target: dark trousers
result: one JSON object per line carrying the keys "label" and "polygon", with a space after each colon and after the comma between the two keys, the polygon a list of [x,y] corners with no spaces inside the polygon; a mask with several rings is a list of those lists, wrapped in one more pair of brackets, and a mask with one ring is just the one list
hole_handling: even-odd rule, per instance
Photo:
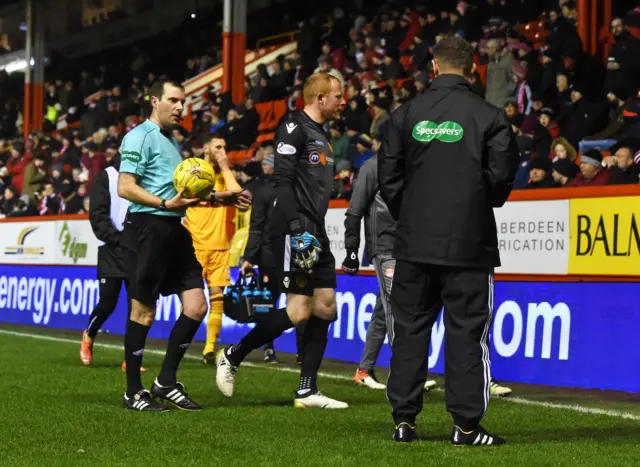
{"label": "dark trousers", "polygon": [[[276,267],[262,267],[260,270],[260,279],[263,284],[270,290],[272,298],[274,304],[278,304],[277,303],[280,293],[278,289],[276,275]],[[275,351],[274,346],[274,342],[270,341],[262,347],[265,351],[270,349]],[[276,307],[274,305],[273,311],[276,311]]]}
{"label": "dark trousers", "polygon": [[424,385],[427,378],[427,359],[432,327],[436,320],[443,303],[444,307],[445,342],[445,400],[447,409],[452,415],[455,424],[465,431],[474,430],[487,410],[490,391],[490,362],[488,337],[493,309],[493,270],[468,269],[413,263],[397,259],[391,297],[394,332],[387,395],[392,407],[392,413],[395,424],[403,422],[415,423],[416,416],[422,411]]}

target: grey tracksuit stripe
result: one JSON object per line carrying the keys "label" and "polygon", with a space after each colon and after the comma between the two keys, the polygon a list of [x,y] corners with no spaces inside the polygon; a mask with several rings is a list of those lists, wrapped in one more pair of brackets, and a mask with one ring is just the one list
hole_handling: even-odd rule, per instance
{"label": "grey tracksuit stripe", "polygon": [[360,367],[370,369],[374,367],[385,338],[385,335],[389,334],[389,342],[393,342],[393,317],[390,302],[390,297],[392,282],[392,277],[385,276],[385,271],[391,268],[395,269],[395,260],[388,256],[376,256],[373,260],[380,289],[378,299],[368,329]]}

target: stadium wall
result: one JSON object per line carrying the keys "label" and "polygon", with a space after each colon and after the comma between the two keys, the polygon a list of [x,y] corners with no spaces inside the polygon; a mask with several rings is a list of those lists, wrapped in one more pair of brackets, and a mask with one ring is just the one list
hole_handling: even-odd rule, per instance
{"label": "stadium wall", "polygon": [[[634,299],[640,292],[640,193],[635,186],[613,191],[606,189],[574,189],[572,198],[532,200],[532,193],[514,194],[511,201],[495,212],[504,265],[496,271],[494,322],[490,336],[492,356],[492,375],[501,380],[545,385],[640,392],[640,376],[627,366],[640,358],[640,349],[635,344],[635,332],[640,322],[640,313]],[[61,216],[48,218],[26,218],[0,221],[0,322],[82,331],[99,296],[99,285],[96,275],[97,242],[85,216]],[[355,363],[359,361],[379,287],[362,250],[363,273],[355,277],[339,275],[336,294],[338,315],[331,327],[327,357]],[[180,310],[177,296],[160,297],[151,337],[166,339]],[[342,241],[343,233],[344,206],[336,203],[327,216],[327,226],[338,265],[344,256]],[[429,369],[435,373],[444,374],[444,326],[441,315],[433,329],[429,357]],[[221,340],[225,343],[236,342],[252,325],[239,325],[224,316]],[[122,299],[115,313],[104,326],[106,332],[124,334],[127,306]],[[279,351],[295,353],[295,334],[288,332],[275,342]],[[390,348],[386,341],[377,363],[388,367]],[[206,329],[202,326],[195,339],[204,341]],[[534,190],[549,198],[554,190]],[[555,195],[568,196],[565,188]],[[279,305],[284,306],[287,299],[282,295]],[[238,273],[237,269],[232,269],[233,281]]]}

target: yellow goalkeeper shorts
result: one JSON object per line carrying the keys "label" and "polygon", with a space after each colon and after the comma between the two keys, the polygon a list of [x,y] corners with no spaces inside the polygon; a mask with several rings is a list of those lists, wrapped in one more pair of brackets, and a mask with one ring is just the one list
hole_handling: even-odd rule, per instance
{"label": "yellow goalkeeper shorts", "polygon": [[196,257],[203,269],[202,276],[206,281],[209,287],[222,287],[230,285],[230,269],[228,265],[229,251],[227,250],[195,250]]}

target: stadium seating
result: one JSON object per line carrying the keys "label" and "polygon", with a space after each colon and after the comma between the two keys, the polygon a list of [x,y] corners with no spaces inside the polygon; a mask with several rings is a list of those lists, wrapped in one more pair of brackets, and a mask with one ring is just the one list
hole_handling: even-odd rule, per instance
{"label": "stadium seating", "polygon": [[285,114],[287,109],[286,100],[279,100],[268,102],[256,104],[256,109],[260,117],[261,122],[258,128],[259,132],[271,132],[275,130],[279,121]]}

